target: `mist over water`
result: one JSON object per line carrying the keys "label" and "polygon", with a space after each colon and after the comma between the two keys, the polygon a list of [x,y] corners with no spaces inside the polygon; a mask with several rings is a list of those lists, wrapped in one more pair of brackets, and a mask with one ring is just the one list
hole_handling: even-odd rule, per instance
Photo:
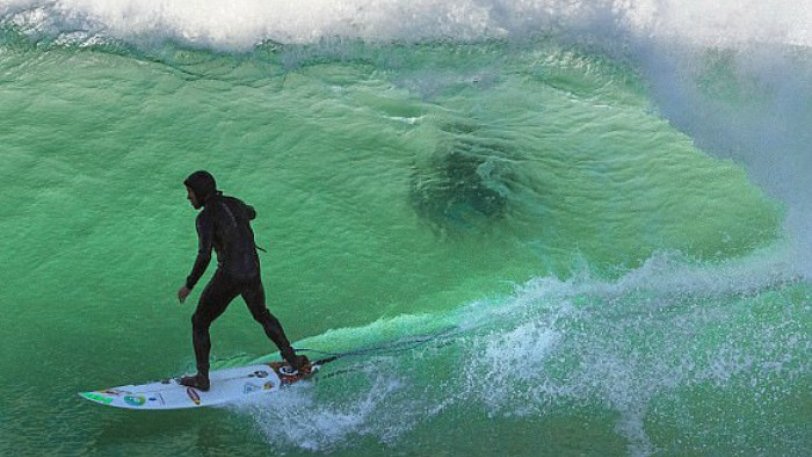
{"label": "mist over water", "polygon": [[802,190],[808,173],[812,168],[812,156],[807,152],[811,133],[806,127],[810,121],[808,88],[812,69],[809,53],[802,48],[777,45],[762,45],[755,43],[736,49],[696,50],[692,53],[667,51],[664,57],[658,57],[650,66],[656,74],[652,86],[663,111],[677,127],[689,133],[700,147],[720,157],[729,158],[743,164],[754,181],[786,205],[786,230],[796,249],[798,268],[808,277],[810,270],[809,246],[812,238],[812,218],[807,216],[812,208],[809,193]]}
{"label": "mist over water", "polygon": [[[0,304],[16,321],[1,324],[3,342],[0,455],[196,455],[219,451],[297,455],[494,455],[493,442],[507,455],[810,455],[812,359],[812,223],[809,192],[812,62],[809,6],[792,2],[560,1],[279,1],[197,2],[0,0],[0,175],[8,190],[0,195],[0,248],[6,280]],[[261,259],[270,308],[309,356],[359,351],[324,368],[316,380],[253,404],[149,417],[84,405],[74,392],[168,376],[193,369],[187,306],[178,308],[172,299],[194,256],[193,212],[185,204],[181,180],[198,167],[211,169],[224,190],[256,206],[258,243],[271,249]],[[215,368],[277,358],[239,300],[213,327]],[[59,387],[42,381],[53,372],[62,373]]]}

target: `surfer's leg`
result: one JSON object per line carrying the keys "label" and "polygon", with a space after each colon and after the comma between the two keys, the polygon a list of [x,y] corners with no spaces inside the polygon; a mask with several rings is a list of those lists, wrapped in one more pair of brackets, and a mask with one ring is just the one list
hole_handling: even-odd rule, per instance
{"label": "surfer's leg", "polygon": [[193,339],[198,375],[204,377],[208,383],[209,363],[209,357],[211,346],[209,329],[213,321],[217,319],[226,309],[229,304],[238,294],[239,290],[237,285],[227,277],[218,271],[207,285],[200,297],[198,306],[192,317]]}
{"label": "surfer's leg", "polygon": [[261,280],[258,276],[256,279],[248,282],[242,291],[242,297],[249,309],[254,319],[261,324],[266,334],[275,344],[279,349],[282,356],[292,367],[298,369],[307,364],[308,362],[307,358],[303,356],[296,356],[295,352],[285,334],[281,324],[275,316],[271,314],[266,305],[264,290]]}

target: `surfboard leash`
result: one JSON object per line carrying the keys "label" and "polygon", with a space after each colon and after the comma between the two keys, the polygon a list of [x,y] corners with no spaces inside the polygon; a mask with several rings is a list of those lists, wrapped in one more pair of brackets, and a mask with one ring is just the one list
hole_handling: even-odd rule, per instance
{"label": "surfboard leash", "polygon": [[419,336],[406,340],[397,341],[387,344],[338,353],[309,348],[294,349],[298,352],[311,352],[328,356],[313,363],[315,365],[323,365],[345,357],[369,355],[380,355],[390,353],[397,353],[404,352],[433,341],[456,334],[458,330],[456,327],[448,327],[442,331],[432,334]]}

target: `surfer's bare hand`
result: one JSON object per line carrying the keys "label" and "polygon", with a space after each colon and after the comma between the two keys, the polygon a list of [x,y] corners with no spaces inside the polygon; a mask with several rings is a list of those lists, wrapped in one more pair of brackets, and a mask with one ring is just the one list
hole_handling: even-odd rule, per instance
{"label": "surfer's bare hand", "polygon": [[183,303],[190,293],[191,292],[189,288],[188,288],[184,285],[179,289],[178,294],[178,298],[180,303]]}

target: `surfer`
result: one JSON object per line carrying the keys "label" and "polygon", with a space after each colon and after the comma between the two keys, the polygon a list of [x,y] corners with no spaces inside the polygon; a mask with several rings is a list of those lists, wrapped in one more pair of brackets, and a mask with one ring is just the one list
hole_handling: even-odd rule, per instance
{"label": "surfer", "polygon": [[198,171],[191,174],[184,182],[186,186],[190,203],[197,210],[202,209],[195,220],[199,241],[198,254],[191,272],[178,292],[180,303],[184,302],[210,263],[212,247],[217,255],[218,265],[215,273],[201,294],[197,308],[192,317],[193,340],[197,369],[197,375],[182,377],[181,384],[205,391],[209,390],[209,355],[211,347],[209,329],[213,321],[219,317],[236,296],[241,295],[255,320],[261,324],[266,334],[278,347],[283,358],[296,370],[310,363],[305,356],[296,355],[287,338],[279,321],[271,314],[266,306],[263,286],[261,280],[259,259],[250,222],[257,216],[253,207],[236,198],[224,195],[217,189],[214,177],[206,171]]}

